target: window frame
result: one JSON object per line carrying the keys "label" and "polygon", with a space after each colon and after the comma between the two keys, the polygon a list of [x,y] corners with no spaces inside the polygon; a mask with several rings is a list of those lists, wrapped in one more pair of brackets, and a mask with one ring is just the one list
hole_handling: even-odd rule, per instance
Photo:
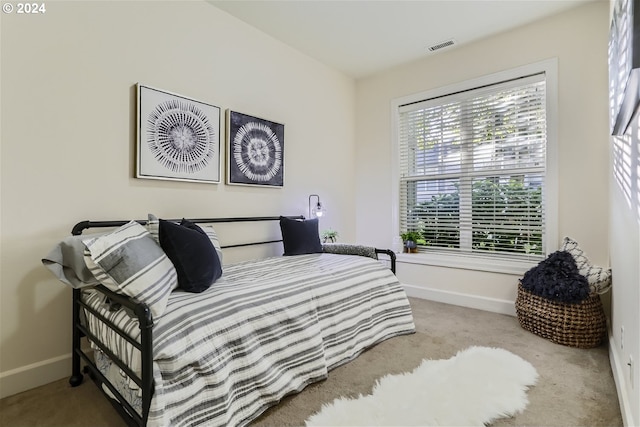
{"label": "window frame", "polygon": [[[391,205],[392,233],[394,237],[400,235],[400,175],[399,152],[399,108],[404,105],[498,83],[537,73],[544,73],[546,86],[547,144],[546,148],[544,201],[545,205],[545,246],[543,256],[557,250],[558,234],[558,153],[557,144],[558,122],[558,94],[557,57],[547,60],[475,78],[454,84],[440,87],[394,99],[391,102],[392,148],[391,160],[392,164],[392,201]],[[401,262],[512,274],[522,274],[539,261],[534,261],[509,259],[496,254],[449,254],[435,250],[428,253],[408,254],[397,254]]]}

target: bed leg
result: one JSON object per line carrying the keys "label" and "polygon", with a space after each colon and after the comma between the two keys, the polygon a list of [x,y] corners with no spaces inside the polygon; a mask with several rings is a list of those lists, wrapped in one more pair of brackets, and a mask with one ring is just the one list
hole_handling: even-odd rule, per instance
{"label": "bed leg", "polygon": [[69,383],[72,387],[76,387],[80,385],[83,381],[83,375],[81,374],[75,375],[74,373],[69,379]]}
{"label": "bed leg", "polygon": [[80,339],[81,341],[80,331],[77,326],[79,325],[80,319],[80,307],[79,302],[81,291],[78,289],[73,289],[72,314],[72,375],[69,379],[69,383],[73,388],[81,384],[83,380],[83,375],[80,368],[80,356],[78,352],[80,351]]}

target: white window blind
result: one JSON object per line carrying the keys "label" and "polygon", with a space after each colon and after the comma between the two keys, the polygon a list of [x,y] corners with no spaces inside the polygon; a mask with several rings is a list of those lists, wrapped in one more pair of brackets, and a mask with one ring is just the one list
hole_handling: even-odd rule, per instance
{"label": "white window blind", "polygon": [[400,232],[417,231],[424,237],[419,243],[420,249],[470,254],[493,254],[518,259],[543,259],[545,214],[544,197],[546,153],[546,123],[545,74],[541,73],[474,89],[398,106],[400,189]]}

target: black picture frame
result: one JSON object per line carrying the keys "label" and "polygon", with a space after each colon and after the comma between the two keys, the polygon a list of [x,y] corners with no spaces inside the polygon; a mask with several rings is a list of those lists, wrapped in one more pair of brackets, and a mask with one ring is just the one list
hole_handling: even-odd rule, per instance
{"label": "black picture frame", "polygon": [[227,154],[227,185],[242,185],[280,188],[284,187],[284,124],[279,123],[228,109],[227,114],[227,144],[226,148]]}
{"label": "black picture frame", "polygon": [[609,67],[610,125],[612,135],[622,135],[626,132],[640,105],[640,0],[617,0],[615,4],[610,32],[608,51]]}

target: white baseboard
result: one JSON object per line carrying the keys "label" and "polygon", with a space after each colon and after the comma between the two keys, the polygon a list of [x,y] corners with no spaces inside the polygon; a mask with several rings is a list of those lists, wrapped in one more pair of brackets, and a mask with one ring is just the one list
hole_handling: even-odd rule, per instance
{"label": "white baseboard", "polygon": [[59,380],[59,379],[71,376],[71,354],[67,354],[14,369],[0,373],[0,398],[3,398]]}
{"label": "white baseboard", "polygon": [[635,420],[634,421],[630,405],[630,397],[627,393],[628,388],[627,385],[626,365],[621,362],[616,351],[616,344],[611,333],[609,333],[609,359],[617,391],[620,408],[624,426],[638,426]]}
{"label": "white baseboard", "polygon": [[516,316],[515,305],[515,301],[504,300],[454,292],[437,289],[421,287],[413,285],[403,284],[404,289],[408,296],[418,298],[477,309],[509,315]]}

